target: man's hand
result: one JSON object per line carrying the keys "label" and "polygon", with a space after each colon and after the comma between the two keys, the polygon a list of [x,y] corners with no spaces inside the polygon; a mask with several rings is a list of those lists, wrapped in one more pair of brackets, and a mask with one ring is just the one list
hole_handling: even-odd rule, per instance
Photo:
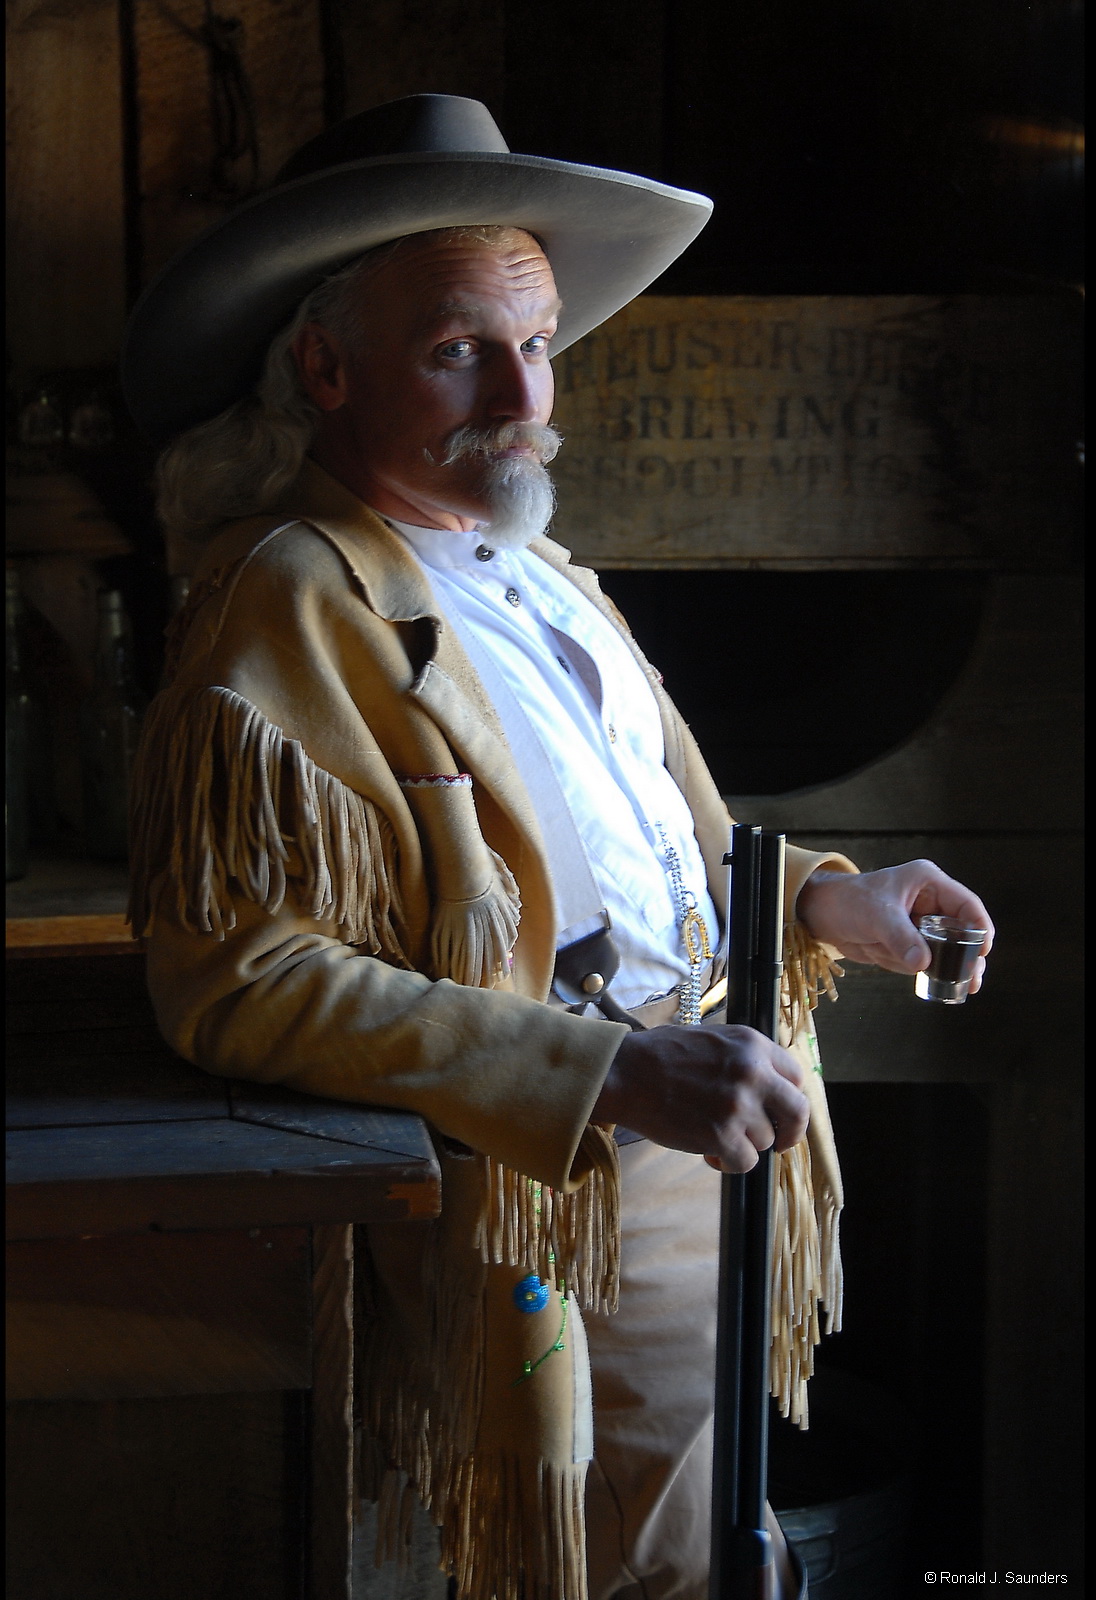
{"label": "man's hand", "polygon": [[916,925],[921,916],[942,913],[988,931],[971,984],[971,994],[980,988],[995,929],[981,900],[929,860],[915,861],[859,875],[819,869],[808,878],[799,895],[796,909],[798,918],[814,938],[835,946],[849,960],[877,965],[889,971],[913,974],[929,966],[930,952]]}
{"label": "man's hand", "polygon": [[805,1135],[810,1106],[800,1087],[804,1071],[792,1055],[751,1028],[740,1025],[692,1027],[670,1025],[627,1035],[620,1045],[590,1120],[596,1122],[619,1123],[667,1147],[701,1154],[724,1171],[742,1173],[756,1166],[759,1150],[790,1148]]}

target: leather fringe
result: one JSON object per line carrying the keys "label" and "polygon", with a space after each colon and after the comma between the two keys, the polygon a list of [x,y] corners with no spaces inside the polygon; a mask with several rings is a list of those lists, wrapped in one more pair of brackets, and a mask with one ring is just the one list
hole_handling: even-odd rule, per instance
{"label": "leather fringe", "polygon": [[182,694],[167,689],[155,700],[145,728],[134,775],[131,815],[131,893],[128,915],[136,935],[146,933],[152,918],[152,880],[165,864],[183,926],[221,938],[236,924],[229,886],[232,879],[251,901],[276,914],[284,902],[290,845],[297,850],[303,870],[303,884],[296,885],[308,915],[337,923],[349,941],[406,966],[393,921],[399,916],[394,832],[378,809],[311,761],[298,741],[285,737],[252,703],[228,688],[212,687]]}
{"label": "leather fringe", "polygon": [[837,986],[833,979],[845,977],[845,970],[817,939],[813,939],[801,922],[785,922],[784,927],[784,984],[781,991],[781,1017],[794,1036],[824,994],[828,1000],[837,1000]]}
{"label": "leather fringe", "polygon": [[831,1003],[839,998],[833,978],[844,976],[844,971],[835,958],[797,922],[784,923],[783,938],[784,973],[781,998],[781,1016],[793,1037],[798,1032],[824,992]]}
{"label": "leather fringe", "polygon": [[[808,1425],[808,1381],[814,1370],[814,1348],[825,1333],[841,1331],[843,1280],[839,1236],[839,1221],[843,1198],[816,1046],[811,1042],[818,1082],[809,1085],[812,1119],[805,1140],[774,1159],[772,1208],[773,1240],[770,1369],[770,1391],[780,1406],[782,1415],[804,1430]],[[838,998],[834,978],[845,975],[834,957],[797,922],[784,927],[784,972],[780,1017],[792,1038],[805,1029],[813,1035],[809,1018],[823,992],[832,1002]]]}
{"label": "leather fringe", "polygon": [[466,986],[489,987],[509,972],[510,956],[518,935],[521,904],[517,884],[505,863],[495,852],[489,851],[496,869],[497,879],[474,900],[439,900],[432,917],[431,954],[434,972]]}
{"label": "leather fringe", "polygon": [[577,1190],[563,1195],[488,1158],[481,1157],[487,1202],[476,1229],[475,1244],[484,1263],[516,1265],[573,1294],[582,1310],[615,1311],[618,1306],[621,1238],[619,1154],[614,1140],[608,1131],[591,1124],[584,1132],[579,1149],[579,1161],[589,1166],[589,1176]]}
{"label": "leather fringe", "polygon": [[772,1207],[773,1239],[770,1364],[770,1390],[783,1415],[803,1430],[808,1427],[808,1381],[814,1371],[814,1350],[822,1335],[820,1312],[825,1309],[825,1333],[841,1331],[842,1275],[838,1231],[840,1208],[827,1186],[819,1196],[814,1191],[810,1145],[806,1139],[792,1149],[778,1155],[774,1162]]}
{"label": "leather fringe", "polygon": [[[585,1533],[585,1464],[557,1468],[493,1452],[460,1462],[439,1523],[442,1570],[454,1577],[461,1600],[587,1600]],[[376,1567],[392,1560],[407,1565],[417,1490],[406,1474],[394,1469],[383,1475],[378,1492]]]}
{"label": "leather fringe", "polygon": [[584,1508],[585,1466],[550,1467],[503,1455],[475,1458],[466,1463],[441,1530],[443,1561],[460,1550],[463,1559],[452,1567],[461,1600],[587,1600]]}

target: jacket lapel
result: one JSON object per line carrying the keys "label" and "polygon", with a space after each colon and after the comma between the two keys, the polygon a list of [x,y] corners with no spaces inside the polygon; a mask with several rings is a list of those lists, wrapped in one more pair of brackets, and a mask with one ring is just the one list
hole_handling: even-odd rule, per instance
{"label": "jacket lapel", "polygon": [[516,767],[496,712],[459,639],[440,614],[432,587],[403,540],[384,520],[312,462],[308,461],[282,510],[312,525],[340,550],[366,602],[376,614],[393,623],[427,619],[433,626],[433,651],[411,685],[410,694],[432,718],[452,748],[543,859],[544,846],[536,816]]}

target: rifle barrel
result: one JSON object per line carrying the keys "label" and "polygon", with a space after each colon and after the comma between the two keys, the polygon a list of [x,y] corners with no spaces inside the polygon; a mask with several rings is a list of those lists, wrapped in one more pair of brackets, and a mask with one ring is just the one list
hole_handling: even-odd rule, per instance
{"label": "rifle barrel", "polygon": [[[762,1153],[751,1173],[723,1176],[716,1371],[710,1600],[758,1600],[767,1590],[772,1574],[772,1548],[766,1524],[771,1300],[771,1195],[773,1159],[771,1150]],[[728,1023],[743,1023],[775,1040],[778,1026],[783,922],[785,836],[738,824],[732,831],[732,901],[728,963]]]}

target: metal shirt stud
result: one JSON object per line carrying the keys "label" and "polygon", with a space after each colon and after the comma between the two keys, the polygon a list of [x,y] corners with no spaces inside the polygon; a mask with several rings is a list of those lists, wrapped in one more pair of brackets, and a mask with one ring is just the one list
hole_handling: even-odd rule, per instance
{"label": "metal shirt stud", "polygon": [[510,604],[516,607],[521,604],[521,596],[517,589],[513,587],[508,587],[505,592],[505,597]]}
{"label": "metal shirt stud", "polygon": [[607,734],[610,742],[615,744],[617,737],[616,728],[610,723],[607,727]]}
{"label": "metal shirt stud", "polygon": [[600,973],[594,972],[587,975],[582,981],[581,987],[583,992],[590,995],[600,994],[605,987],[604,977]]}
{"label": "metal shirt stud", "polygon": [[475,553],[476,559],[482,562],[487,562],[493,559],[495,551],[486,545],[482,544],[476,548]]}

